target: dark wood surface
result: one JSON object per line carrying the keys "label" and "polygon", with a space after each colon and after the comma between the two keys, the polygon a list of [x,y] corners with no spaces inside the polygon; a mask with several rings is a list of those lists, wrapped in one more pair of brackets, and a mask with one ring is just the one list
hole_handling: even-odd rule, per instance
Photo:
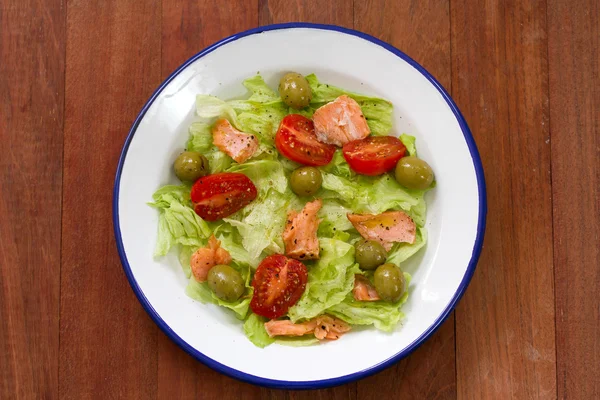
{"label": "dark wood surface", "polygon": [[[415,399],[600,399],[600,3],[596,0],[491,1],[444,0],[239,0],[235,1],[147,0],[2,0],[0,8],[0,256],[0,398],[47,399],[369,399],[392,398]],[[222,376],[192,359],[160,332],[141,307],[127,283],[116,252],[111,223],[112,186],[120,149],[136,114],[159,83],[188,57],[223,37],[255,26],[292,20],[335,24],[364,31],[397,46],[426,67],[451,93],[467,119],[480,150],[486,174],[489,206],[488,225],[482,256],[472,282],[455,312],[432,338],[405,360],[374,376],[336,388],[295,392],[260,388]]]}

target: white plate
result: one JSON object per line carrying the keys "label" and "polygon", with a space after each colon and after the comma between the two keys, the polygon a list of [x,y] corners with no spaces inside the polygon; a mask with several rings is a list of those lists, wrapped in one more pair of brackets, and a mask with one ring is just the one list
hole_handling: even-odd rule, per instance
{"label": "white plate", "polygon": [[[437,329],[459,300],[473,274],[483,239],[486,209],[484,176],[477,149],[466,123],[449,95],[426,70],[397,49],[366,34],[333,26],[302,24],[287,24],[257,28],[228,38],[204,50],[181,66],[155,92],[139,114],[124,145],[114,188],[114,226],[119,253],[130,284],[145,309],[164,332],[186,351],[209,366],[230,376],[261,385],[290,388],[313,388],[337,385],[375,373],[409,354]],[[427,195],[429,240],[427,248],[402,266],[413,275],[409,299],[404,308],[406,319],[393,333],[383,333],[373,329],[361,329],[346,335],[341,340],[314,346],[297,348],[275,345],[260,350],[244,337],[241,323],[218,306],[201,304],[185,296],[186,280],[174,255],[157,260],[152,256],[157,234],[157,211],[145,205],[160,185],[177,182],[172,172],[172,162],[184,146],[193,116],[195,94],[211,94],[227,99],[247,95],[241,81],[260,72],[274,89],[281,72],[290,70],[316,74],[321,81],[354,91],[386,98],[394,104],[394,132],[416,135],[419,155],[429,162],[436,174],[437,187]]]}

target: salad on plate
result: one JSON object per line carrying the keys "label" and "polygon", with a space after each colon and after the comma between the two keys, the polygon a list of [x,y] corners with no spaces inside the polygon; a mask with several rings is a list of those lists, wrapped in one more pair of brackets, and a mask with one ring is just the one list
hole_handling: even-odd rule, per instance
{"label": "salad on plate", "polygon": [[196,99],[197,120],[191,124],[186,148],[174,161],[174,171],[182,184],[163,186],[154,193],[151,205],[159,211],[158,234],[155,256],[165,256],[172,248],[177,249],[183,272],[189,280],[185,292],[193,299],[225,308],[243,322],[243,330],[250,341],[261,348],[270,344],[305,345],[338,339],[356,326],[370,326],[383,331],[391,331],[403,319],[402,306],[407,301],[410,278],[400,265],[421,249],[427,242],[425,193],[435,186],[433,171],[427,163],[418,157],[414,137],[406,134],[392,135],[392,104],[384,99],[357,94],[320,82],[314,74],[285,73],[280,81],[278,92],[271,89],[259,74],[242,82],[251,94],[247,99],[225,101],[210,95],[198,95]]}

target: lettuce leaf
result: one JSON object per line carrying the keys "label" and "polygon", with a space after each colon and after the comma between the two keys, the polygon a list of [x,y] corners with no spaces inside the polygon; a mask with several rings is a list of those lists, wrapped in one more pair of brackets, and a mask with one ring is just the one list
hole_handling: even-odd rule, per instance
{"label": "lettuce leaf", "polygon": [[177,244],[198,247],[204,245],[211,232],[207,223],[195,213],[191,206],[189,198],[189,187],[185,185],[178,186],[172,185],[167,185],[155,192],[153,196],[154,202],[147,204],[160,210],[159,221],[158,236],[154,254],[155,257],[166,255],[173,246]]}
{"label": "lettuce leaf", "polygon": [[180,246],[178,258],[185,275],[188,280],[191,276],[191,266],[190,261],[193,254],[198,248],[194,246]]}
{"label": "lettuce leaf", "polygon": [[328,308],[343,301],[347,294],[351,292],[354,285],[354,274],[360,271],[354,259],[354,246],[335,239],[322,238],[319,242],[321,250],[320,259],[313,265],[309,267],[308,282],[304,293],[298,302],[288,310],[288,315],[293,322],[303,319],[308,320],[321,314]]}
{"label": "lettuce leaf", "polygon": [[291,194],[284,195],[271,188],[260,202],[256,200],[244,209],[229,218],[223,220],[236,228],[242,239],[242,244],[248,253],[250,259],[256,261],[252,264],[257,265],[263,250],[268,254],[284,252],[284,246],[282,236],[288,209],[292,198]]}
{"label": "lettuce leaf", "polygon": [[408,135],[404,133],[399,137],[399,138],[406,147],[407,148],[407,152],[409,156],[417,156],[416,145],[415,146],[416,139],[414,136]]}
{"label": "lettuce leaf", "polygon": [[246,100],[233,100],[227,103],[237,114],[236,118],[239,129],[245,132],[255,134],[259,139],[261,143],[272,146],[274,137],[281,121],[285,115],[289,114],[289,109],[281,100],[278,94],[268,86],[260,75],[255,76],[247,79],[242,84],[251,92],[251,96]]}
{"label": "lettuce leaf", "polygon": [[219,117],[228,119],[234,126],[240,128],[237,119],[237,115],[232,106],[226,102],[212,95],[201,94],[196,96],[196,115],[202,120],[206,122],[211,121]]}
{"label": "lettuce leaf", "polygon": [[423,248],[427,241],[427,232],[425,228],[419,227],[417,230],[415,243],[411,244],[407,243],[396,243],[393,247],[388,254],[387,262],[392,263],[399,265],[406,260],[411,257],[415,254],[422,248]]}
{"label": "lettuce leaf", "polygon": [[257,315],[253,313],[251,313],[245,322],[243,328],[246,335],[250,341],[258,347],[263,348],[275,342],[275,340],[268,335],[264,326],[264,323],[267,322],[266,318]]}
{"label": "lettuce leaf", "polygon": [[246,100],[250,102],[268,103],[280,100],[279,95],[267,85],[261,75],[256,75],[243,81],[243,85],[251,92],[251,96]]}
{"label": "lettuce leaf", "polygon": [[[383,331],[392,331],[397,324],[404,316],[400,309],[406,301],[408,297],[408,292],[407,290],[400,300],[395,303],[391,303],[382,301],[368,302],[354,300],[352,292],[347,295],[343,302],[335,305],[327,310],[327,313],[339,318],[352,325],[372,325],[376,328]],[[410,281],[410,274],[404,273],[407,288]]]}
{"label": "lettuce leaf", "polygon": [[318,214],[319,218],[322,218],[318,228],[318,237],[333,237],[341,232],[353,229],[353,226],[347,218],[347,214],[352,212],[352,209],[346,207],[334,200],[329,199],[323,201],[323,205]]}
{"label": "lettuce leaf", "polygon": [[225,171],[232,172],[243,173],[251,179],[257,188],[263,195],[267,194],[269,190],[273,189],[281,194],[285,194],[288,189],[288,181],[284,173],[284,170],[280,162],[272,160],[263,159],[259,160],[248,161],[243,164],[234,164]]}
{"label": "lettuce leaf", "polygon": [[314,335],[305,335],[301,337],[278,337],[275,341],[276,344],[293,347],[301,347],[310,346],[316,344],[320,342]]}
{"label": "lettuce leaf", "polygon": [[417,225],[423,226],[426,218],[426,207],[424,197],[424,191],[406,189],[388,174],[377,177],[358,176],[354,181],[331,173],[323,172],[322,188],[334,193],[324,193],[324,198],[336,198],[355,212],[371,213],[376,214],[391,210],[402,210],[412,217]]}

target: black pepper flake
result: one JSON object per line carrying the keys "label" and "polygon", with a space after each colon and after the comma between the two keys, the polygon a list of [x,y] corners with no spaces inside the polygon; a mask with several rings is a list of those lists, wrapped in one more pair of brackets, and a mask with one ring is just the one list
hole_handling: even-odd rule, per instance
{"label": "black pepper flake", "polygon": [[325,330],[326,329],[324,325],[323,326],[322,324],[321,329]]}

